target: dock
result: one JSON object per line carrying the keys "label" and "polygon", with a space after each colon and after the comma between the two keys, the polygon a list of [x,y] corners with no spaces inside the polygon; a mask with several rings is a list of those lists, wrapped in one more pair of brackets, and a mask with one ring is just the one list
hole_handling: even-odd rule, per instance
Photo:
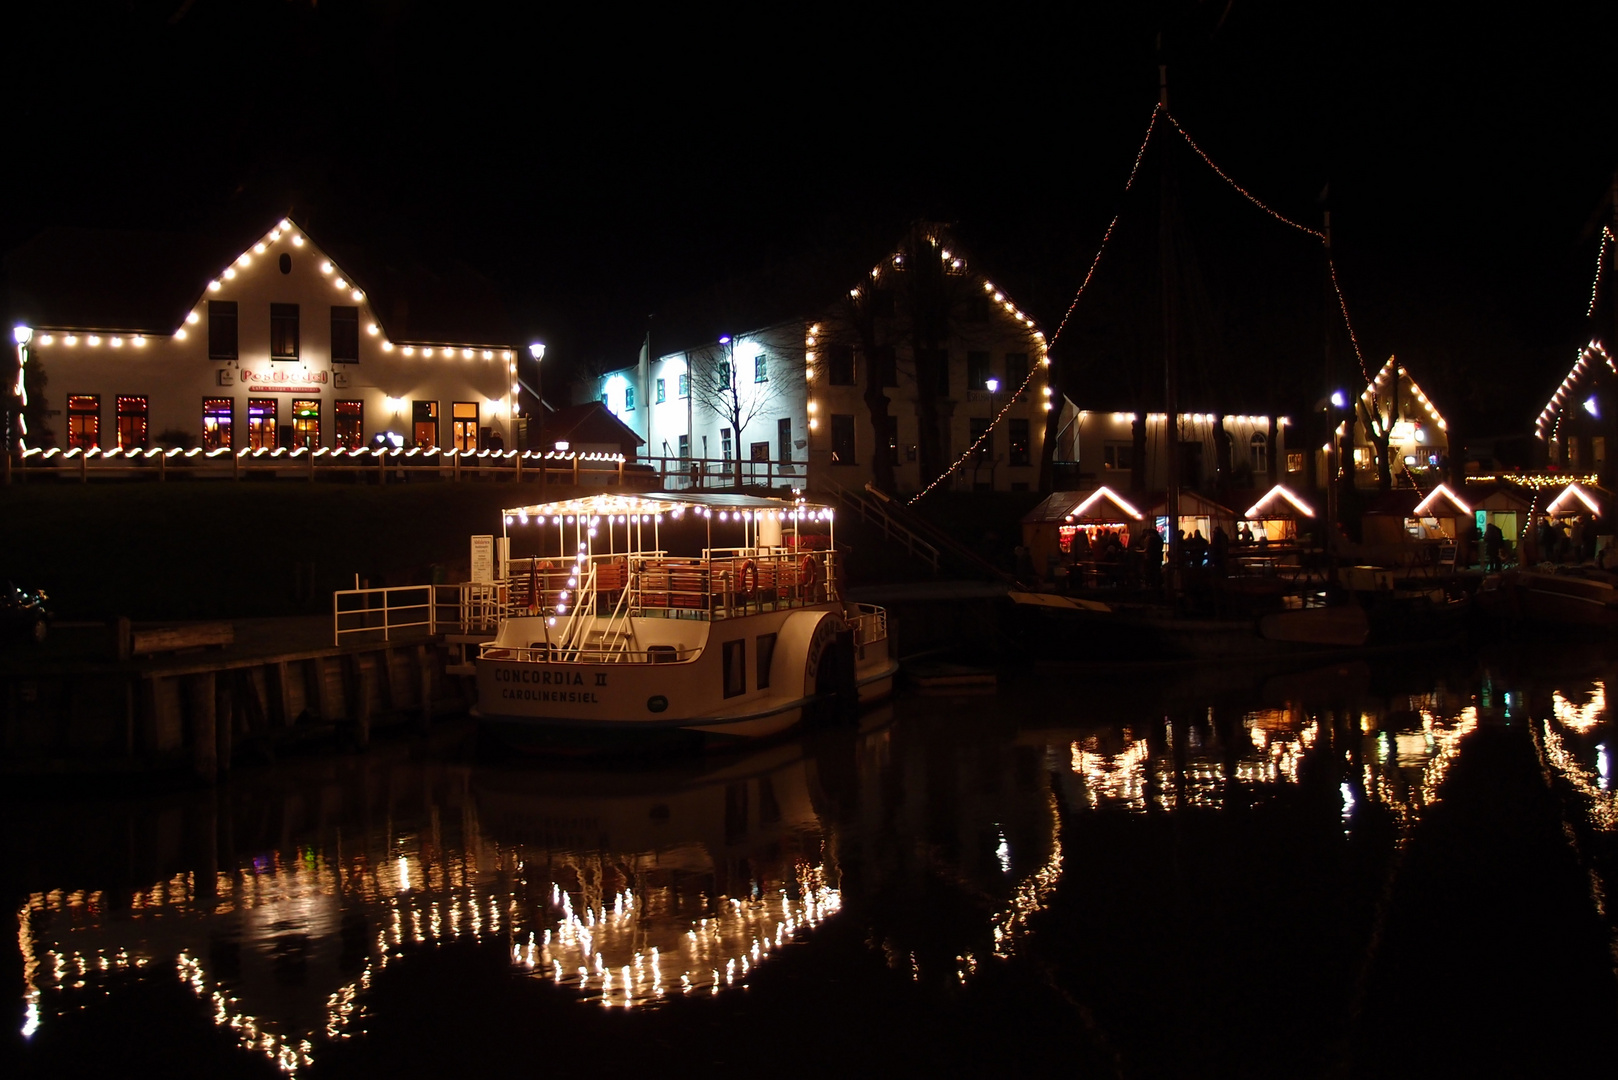
{"label": "dock", "polygon": [[462,649],[445,634],[405,630],[382,635],[351,635],[334,645],[331,614],[305,616],[144,625],[120,621],[60,625],[42,648],[12,648],[0,655],[0,775],[170,775],[212,784],[241,760],[270,758],[281,750],[322,740],[363,749],[376,727],[407,724],[424,730],[436,717],[466,712],[473,692],[461,669]]}

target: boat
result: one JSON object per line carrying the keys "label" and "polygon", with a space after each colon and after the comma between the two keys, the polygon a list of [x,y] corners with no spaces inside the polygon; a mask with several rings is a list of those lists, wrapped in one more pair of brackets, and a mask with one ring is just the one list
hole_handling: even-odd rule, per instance
{"label": "boat", "polygon": [[[898,666],[882,606],[844,602],[832,508],[797,499],[686,491],[677,493],[601,494],[504,510],[496,637],[477,646],[475,716],[505,744],[536,749],[635,749],[674,742],[735,742],[779,735],[815,712],[843,712],[889,695]],[[514,541],[527,555],[510,556]]]}
{"label": "boat", "polygon": [[1489,614],[1514,622],[1527,622],[1549,627],[1618,628],[1618,574],[1590,566],[1568,566],[1552,568],[1518,568],[1487,576],[1478,590],[1479,608]]}

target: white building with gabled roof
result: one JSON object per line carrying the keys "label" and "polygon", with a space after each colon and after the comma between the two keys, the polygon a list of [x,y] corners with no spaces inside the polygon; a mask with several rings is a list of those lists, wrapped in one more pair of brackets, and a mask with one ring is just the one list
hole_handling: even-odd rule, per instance
{"label": "white building with gabled roof", "polygon": [[[13,312],[31,333],[27,350],[48,377],[46,432],[31,432],[25,444],[37,446],[48,437],[64,448],[134,449],[162,442],[231,451],[302,447],[337,451],[361,447],[390,432],[402,444],[471,452],[511,440],[518,391],[516,346],[492,340],[407,340],[389,333],[389,322],[362,283],[329,256],[292,219],[284,218],[224,262],[183,268],[155,288],[157,255],[136,240],[101,253],[114,272],[99,264],[69,278],[43,273],[18,285],[14,271]],[[153,271],[143,283],[142,259],[152,259]]]}

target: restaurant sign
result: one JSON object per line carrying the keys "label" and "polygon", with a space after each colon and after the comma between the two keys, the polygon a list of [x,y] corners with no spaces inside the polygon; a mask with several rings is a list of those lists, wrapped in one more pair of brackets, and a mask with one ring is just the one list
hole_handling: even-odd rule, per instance
{"label": "restaurant sign", "polygon": [[329,379],[329,372],[322,370],[300,370],[295,372],[283,370],[260,371],[244,367],[240,371],[241,381],[256,392],[317,393]]}

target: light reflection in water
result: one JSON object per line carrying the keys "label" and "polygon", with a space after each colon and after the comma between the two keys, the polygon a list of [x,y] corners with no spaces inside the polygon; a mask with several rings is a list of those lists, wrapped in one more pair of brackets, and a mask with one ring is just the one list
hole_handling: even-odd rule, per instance
{"label": "light reflection in water", "polygon": [[[712,774],[636,775],[613,796],[611,777],[573,773],[558,781],[526,772],[499,776],[464,795],[458,840],[439,827],[366,837],[361,850],[319,844],[245,855],[232,870],[181,873],[128,893],[128,909],[111,914],[101,893],[36,891],[18,911],[18,945],[24,968],[24,1037],[75,1005],[66,995],[111,991],[104,977],[128,971],[170,972],[204,1001],[215,1024],[232,1032],[240,1046],[292,1074],[312,1064],[323,1043],[364,1033],[365,994],[379,973],[418,950],[456,941],[501,944],[519,971],[532,971],[606,1006],[644,1005],[674,994],[717,994],[745,983],[757,968],[841,909],[835,873],[820,856],[822,842],[800,748],[787,746],[728,762]],[[544,825],[584,819],[588,830],[557,830]],[[220,962],[221,942],[240,959]]]}

